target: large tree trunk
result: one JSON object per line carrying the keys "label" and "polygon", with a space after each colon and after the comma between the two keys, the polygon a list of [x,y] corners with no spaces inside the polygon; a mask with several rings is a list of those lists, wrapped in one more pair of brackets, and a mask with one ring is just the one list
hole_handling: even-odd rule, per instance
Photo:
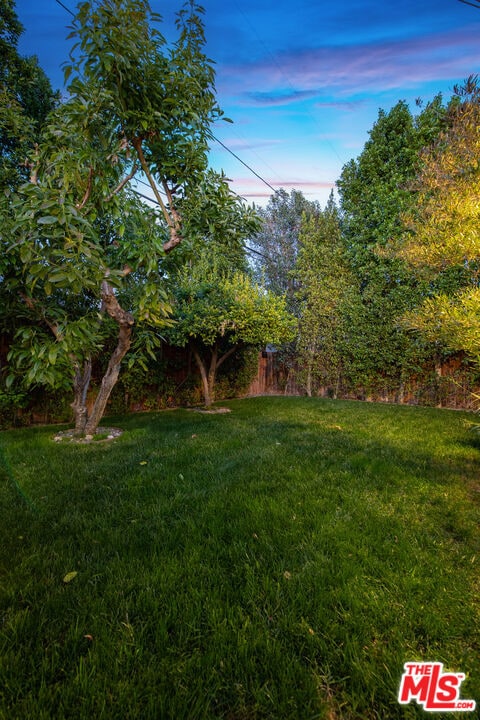
{"label": "large tree trunk", "polygon": [[316,344],[312,343],[308,348],[307,353],[307,365],[306,388],[306,392],[308,397],[312,397],[314,379],[313,374],[315,359]]}
{"label": "large tree trunk", "polygon": [[132,314],[124,310],[119,304],[112,287],[105,280],[102,284],[102,298],[106,311],[118,323],[118,340],[117,345],[111,357],[93,408],[85,426],[85,435],[90,437],[94,435],[105,411],[110,394],[118,379],[122,360],[130,348],[134,319]]}
{"label": "large tree trunk", "polygon": [[198,350],[193,346],[193,354],[201,375],[203,393],[204,397],[204,403],[206,407],[210,407],[214,400],[215,367],[212,371],[212,363],[210,363],[210,369],[208,372],[204,362]]}
{"label": "large tree trunk", "polygon": [[306,383],[306,393],[308,397],[312,397],[312,369],[311,364],[309,364],[307,372]]}
{"label": "large tree trunk", "polygon": [[212,351],[210,366],[208,374],[208,403],[206,402],[207,407],[211,405],[214,401],[215,397],[215,389],[216,373],[218,366],[217,360],[218,356],[218,350],[216,346],[215,346]]}
{"label": "large tree trunk", "polygon": [[81,436],[85,433],[85,429],[88,417],[86,402],[91,375],[92,363],[90,358],[83,363],[83,368],[78,362],[74,363],[75,372],[74,379],[74,399],[71,404],[74,414],[75,427],[74,432],[74,436]]}
{"label": "large tree trunk", "polygon": [[211,351],[210,365],[208,371],[206,364],[202,358],[197,348],[193,347],[193,353],[198,367],[200,371],[205,404],[206,407],[211,406],[214,401],[215,395],[216,372],[226,359],[232,355],[241,346],[241,342],[229,348],[230,349],[218,358],[218,346],[214,345]]}

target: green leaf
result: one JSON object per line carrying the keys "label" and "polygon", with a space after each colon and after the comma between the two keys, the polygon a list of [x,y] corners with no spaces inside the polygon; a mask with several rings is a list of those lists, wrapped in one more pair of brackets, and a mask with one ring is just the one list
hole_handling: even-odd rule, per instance
{"label": "green leaf", "polygon": [[63,581],[66,584],[70,583],[78,574],[78,572],[76,571],[71,571],[64,576]]}
{"label": "green leaf", "polygon": [[50,364],[55,364],[57,357],[58,351],[58,347],[55,345],[50,348],[48,355],[48,359]]}
{"label": "green leaf", "polygon": [[53,224],[57,222],[57,218],[53,216],[49,215],[50,216],[44,216],[38,219],[37,224],[38,224],[42,225]]}
{"label": "green leaf", "polygon": [[30,260],[32,255],[31,250],[31,246],[26,244],[23,244],[20,248],[20,256],[21,262],[27,264]]}
{"label": "green leaf", "polygon": [[64,84],[66,85],[71,74],[73,69],[72,66],[66,66],[64,70]]}

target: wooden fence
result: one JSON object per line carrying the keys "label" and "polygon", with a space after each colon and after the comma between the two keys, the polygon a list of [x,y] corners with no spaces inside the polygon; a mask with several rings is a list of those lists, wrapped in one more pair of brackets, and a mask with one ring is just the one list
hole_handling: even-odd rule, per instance
{"label": "wooden fence", "polygon": [[[379,379],[375,387],[347,387],[344,382],[339,382],[335,388],[325,385],[316,387],[314,395],[318,397],[332,397],[380,402],[416,405],[424,405],[457,409],[478,409],[480,403],[473,394],[480,395],[480,390],[474,380],[474,376],[464,357],[460,355],[443,362],[427,366],[420,372],[400,382],[390,378]],[[306,395],[305,388],[298,380],[298,374],[294,368],[287,368],[279,360],[275,352],[261,352],[258,359],[258,372],[248,388],[247,396],[264,395]]]}

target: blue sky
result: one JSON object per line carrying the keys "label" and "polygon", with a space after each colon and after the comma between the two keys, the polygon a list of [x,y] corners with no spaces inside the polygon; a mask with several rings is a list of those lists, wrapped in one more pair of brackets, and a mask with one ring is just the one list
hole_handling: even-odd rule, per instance
{"label": "blue sky", "polygon": [[[214,135],[274,188],[296,189],[324,204],[345,163],[360,154],[380,108],[388,110],[399,100],[406,100],[414,110],[417,97],[427,101],[440,91],[448,99],[455,84],[480,71],[480,11],[457,0],[337,0],[295,0],[203,0],[208,55],[216,62],[216,86],[220,105],[234,124],[218,123]],[[19,45],[22,54],[36,54],[55,87],[62,87],[61,63],[67,58],[69,46],[66,38],[70,15],[54,0],[16,0],[17,13],[26,30]],[[211,166],[225,171],[233,189],[249,201],[264,205],[273,191],[217,143],[211,151]],[[151,8],[164,16],[163,34],[170,35],[177,4],[151,0]],[[62,0],[63,4],[74,10],[77,0]]]}

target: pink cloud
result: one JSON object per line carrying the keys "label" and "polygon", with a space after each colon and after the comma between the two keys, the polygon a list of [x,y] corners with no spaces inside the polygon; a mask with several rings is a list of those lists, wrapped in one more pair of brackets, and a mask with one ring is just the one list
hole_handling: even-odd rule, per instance
{"label": "pink cloud", "polygon": [[[335,183],[328,181],[321,181],[311,180],[307,181],[282,179],[271,179],[265,178],[270,184],[279,188],[284,186],[307,186],[323,188],[327,188],[334,187]],[[242,177],[234,177],[235,182],[244,186],[256,186],[262,182],[256,178]]]}
{"label": "pink cloud", "polygon": [[255,193],[241,193],[241,195],[244,199],[251,198],[270,198],[272,195],[272,193],[264,192],[257,192]]}
{"label": "pink cloud", "polygon": [[[374,88],[376,92],[399,88],[414,87],[420,83],[446,81],[458,82],[476,71],[479,66],[477,27],[470,27],[424,37],[364,44],[325,47],[287,51],[255,63],[224,67],[218,78],[220,86],[231,95],[234,87],[236,93],[242,93],[245,102],[249,104],[256,97],[272,104],[279,104],[282,98],[291,102],[305,98],[307,94],[334,92],[344,94],[358,93]],[[286,80],[289,87],[285,91]]]}
{"label": "pink cloud", "polygon": [[340,101],[336,102],[319,102],[315,103],[315,108],[331,108],[337,110],[350,112],[354,112],[366,104],[364,100],[359,100],[352,102],[347,101],[343,102]]}
{"label": "pink cloud", "polygon": [[[290,180],[286,179],[276,180],[266,178],[267,182],[274,188],[278,190],[282,188],[289,190],[294,189],[301,190],[307,195],[325,194],[325,191],[329,191],[335,188],[335,182],[325,181],[314,181]],[[258,179],[241,177],[234,177],[232,181],[234,190],[240,195],[245,198],[253,198],[270,197],[273,191],[269,192],[265,185]]]}
{"label": "pink cloud", "polygon": [[247,150],[264,148],[277,146],[282,144],[283,141],[278,139],[259,139],[251,138],[247,139],[235,138],[230,137],[224,142],[228,142],[229,149],[240,150]]}
{"label": "pink cloud", "polygon": [[286,105],[310,99],[317,94],[317,90],[307,90],[299,91],[288,89],[286,90],[276,90],[273,92],[261,92],[253,91],[248,94],[249,99],[251,99],[254,104],[265,106],[277,106]]}

